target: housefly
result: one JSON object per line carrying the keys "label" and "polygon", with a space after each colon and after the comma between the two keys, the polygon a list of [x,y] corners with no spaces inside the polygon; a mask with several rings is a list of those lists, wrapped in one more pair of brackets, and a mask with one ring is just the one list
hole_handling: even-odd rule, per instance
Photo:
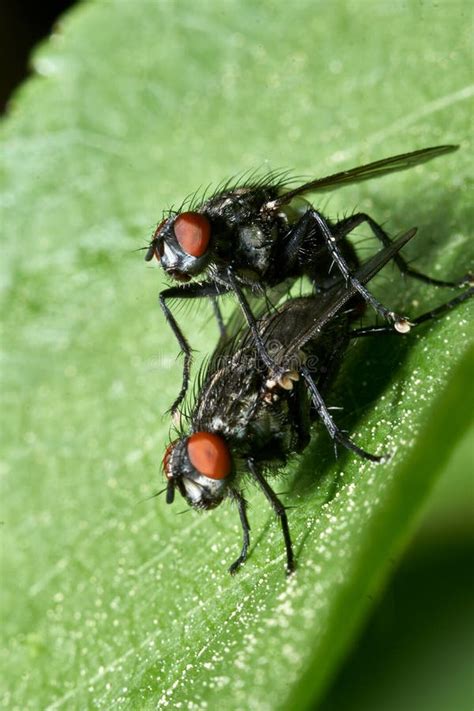
{"label": "housefly", "polygon": [[[167,485],[167,503],[173,503],[176,488],[191,507],[202,510],[215,508],[226,498],[235,502],[238,508],[243,534],[242,550],[228,570],[233,574],[247,558],[250,530],[242,485],[245,474],[258,485],[279,519],[286,549],[286,569],[289,574],[295,566],[286,510],[268,482],[268,478],[294,454],[302,452],[310,440],[310,422],[317,417],[321,419],[333,440],[367,460],[378,462],[382,457],[367,452],[340,430],[325,403],[324,395],[336,371],[351,338],[395,331],[389,326],[351,330],[351,325],[366,305],[353,283],[333,287],[323,294],[289,299],[275,311],[267,313],[256,322],[257,331],[282,375],[278,380],[256,352],[253,334],[248,328],[233,338],[222,338],[202,377],[195,403],[185,417],[187,429],[167,447],[163,462]],[[369,260],[354,273],[359,283],[366,284],[416,233],[413,229]],[[439,308],[412,321],[413,327],[472,296],[472,288]]]}
{"label": "housefly", "polygon": [[[365,213],[357,213],[336,222],[330,221],[302,197],[305,193],[324,191],[403,170],[456,150],[458,146],[444,145],[402,154],[311,181],[290,190],[289,174],[273,173],[258,181],[250,179],[239,185],[226,184],[205,201],[168,213],[155,230],[146,255],[147,261],[156,257],[167,274],[180,283],[161,292],[159,298],[164,314],[174,333],[184,355],[182,387],[170,411],[174,413],[185,396],[189,382],[191,349],[168,304],[170,299],[193,299],[211,296],[222,332],[223,324],[216,298],[227,292],[234,292],[254,338],[259,357],[270,369],[275,366],[259,335],[254,316],[245,292],[263,294],[266,290],[291,284],[297,277],[308,276],[317,290],[323,291],[341,279],[351,284],[367,303],[398,330],[406,327],[408,320],[381,304],[354,275],[360,261],[347,237],[359,224],[366,223],[383,246],[390,246],[390,238],[380,225]],[[463,284],[466,278],[455,281],[440,281],[411,268],[399,253],[393,259],[401,272],[430,284],[453,287]]]}

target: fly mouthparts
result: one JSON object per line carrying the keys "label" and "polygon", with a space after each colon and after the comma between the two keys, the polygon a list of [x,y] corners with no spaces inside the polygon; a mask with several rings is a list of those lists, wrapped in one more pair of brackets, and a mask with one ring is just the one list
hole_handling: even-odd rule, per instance
{"label": "fly mouthparts", "polygon": [[175,488],[175,484],[173,479],[169,479],[166,491],[166,503],[168,504],[172,504],[174,500]]}
{"label": "fly mouthparts", "polygon": [[155,244],[151,243],[148,248],[146,253],[144,259],[148,262],[152,260],[155,252]]}

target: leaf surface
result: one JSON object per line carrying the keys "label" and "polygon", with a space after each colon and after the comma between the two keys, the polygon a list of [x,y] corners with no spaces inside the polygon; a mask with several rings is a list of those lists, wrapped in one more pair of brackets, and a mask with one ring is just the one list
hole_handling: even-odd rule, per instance
{"label": "leaf surface", "polygon": [[[345,188],[317,202],[328,215],[367,210],[394,235],[417,224],[420,233],[406,252],[419,268],[441,277],[461,275],[472,262],[472,212],[468,183],[472,162],[469,140],[471,39],[468,3],[342,3],[208,2],[116,2],[83,4],[67,16],[34,56],[35,75],[17,94],[2,130],[3,162],[1,181],[4,340],[3,383],[3,516],[4,704],[10,708],[157,708],[273,710],[303,708],[319,700],[414,526],[426,495],[470,422],[469,304],[410,337],[360,342],[351,349],[329,403],[344,407],[337,420],[368,450],[394,452],[391,463],[376,467],[341,452],[337,462],[325,432],[318,426],[305,456],[293,462],[276,489],[285,493],[298,562],[297,574],[285,580],[280,532],[259,492],[250,491],[252,536],[251,558],[239,575],[231,579],[225,570],[239,548],[238,514],[226,505],[206,515],[180,514],[161,499],[144,500],[161,486],[159,467],[170,427],[165,412],[178,390],[180,375],[177,346],[156,305],[162,273],[144,264],[141,251],[164,210],[195,190],[251,168],[289,168],[306,177],[321,176],[386,156],[440,143],[462,143],[461,151],[399,175]],[[384,301],[415,315],[445,300],[450,294],[404,280],[391,268],[377,288]],[[218,338],[210,309],[205,305],[177,310],[196,349],[207,353]]]}

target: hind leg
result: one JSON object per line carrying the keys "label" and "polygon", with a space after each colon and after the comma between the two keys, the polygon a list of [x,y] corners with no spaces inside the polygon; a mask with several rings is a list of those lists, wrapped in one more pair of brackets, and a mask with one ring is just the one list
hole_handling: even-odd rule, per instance
{"label": "hind leg", "polygon": [[[376,238],[385,246],[389,246],[391,242],[390,238],[380,225],[373,220],[370,216],[365,213],[357,213],[336,223],[333,228],[337,240],[345,237],[356,228],[364,222],[368,224]],[[455,288],[470,283],[473,277],[469,273],[458,279],[453,281],[440,280],[425,274],[411,267],[401,255],[396,254],[393,261],[394,261],[401,273],[428,284],[440,287],[446,287]]]}
{"label": "hind leg", "polygon": [[[426,322],[440,317],[460,304],[474,296],[474,287],[472,287],[444,304],[417,317],[409,322],[409,330]],[[375,335],[384,335],[396,333],[393,328],[385,326],[370,326],[353,330],[349,332],[349,337],[352,338]]]}

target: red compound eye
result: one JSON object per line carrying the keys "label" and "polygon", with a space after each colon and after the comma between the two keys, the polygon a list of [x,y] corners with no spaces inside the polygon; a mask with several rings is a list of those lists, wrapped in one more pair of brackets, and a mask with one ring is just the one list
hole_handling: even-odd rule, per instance
{"label": "red compound eye", "polygon": [[165,452],[162,463],[164,471],[165,474],[168,479],[172,477],[171,476],[169,472],[169,461],[173,450],[175,445],[175,442],[171,442],[168,446]]}
{"label": "red compound eye", "polygon": [[207,432],[199,432],[192,435],[188,438],[187,449],[188,456],[191,463],[198,472],[212,479],[224,479],[230,474],[232,466],[230,453],[227,445],[223,438],[217,435]]}
{"label": "red compound eye", "polygon": [[186,212],[177,216],[174,225],[174,232],[177,240],[182,249],[188,254],[195,257],[200,257],[206,252],[210,237],[210,224],[208,220],[205,216],[195,212]]}

